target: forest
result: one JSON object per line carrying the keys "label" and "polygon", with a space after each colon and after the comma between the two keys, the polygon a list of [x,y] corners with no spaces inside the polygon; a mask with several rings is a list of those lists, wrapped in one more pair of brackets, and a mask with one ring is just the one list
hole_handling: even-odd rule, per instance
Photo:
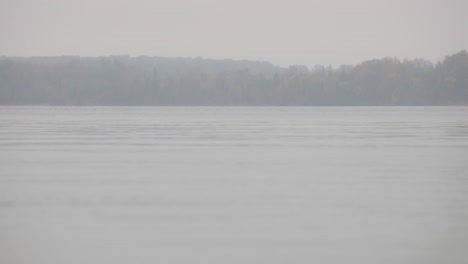
{"label": "forest", "polygon": [[279,67],[267,62],[216,60],[198,58],[178,58],[113,56],[99,57],[62,56],[54,57],[0,57],[0,105],[156,105],[167,106],[190,105],[211,106],[305,106],[388,105],[468,105],[468,52],[462,51],[435,63],[421,59],[403,60],[388,58],[369,60],[356,65],[344,65],[336,67],[318,65],[310,69],[304,66]]}

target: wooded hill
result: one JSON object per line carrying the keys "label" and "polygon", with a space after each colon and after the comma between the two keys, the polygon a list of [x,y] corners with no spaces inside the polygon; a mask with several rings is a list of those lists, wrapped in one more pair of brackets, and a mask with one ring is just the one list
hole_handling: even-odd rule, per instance
{"label": "wooded hill", "polygon": [[284,68],[265,62],[222,60],[210,60],[199,58],[172,58],[115,56],[91,58],[70,56],[21,58],[17,57],[0,57],[0,104],[7,105],[276,105],[280,106],[339,105],[468,105],[468,52],[462,51],[444,59],[436,64],[420,59],[402,61],[392,58],[370,60],[354,66],[346,65],[336,68],[320,66],[310,69],[304,66],[294,66]]}

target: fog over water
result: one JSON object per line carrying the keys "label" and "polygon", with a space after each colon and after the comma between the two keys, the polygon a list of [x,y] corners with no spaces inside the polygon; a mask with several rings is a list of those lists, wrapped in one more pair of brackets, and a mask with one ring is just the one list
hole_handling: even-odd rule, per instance
{"label": "fog over water", "polygon": [[5,263],[214,263],[466,263],[468,239],[468,107],[156,107],[0,107],[0,262]]}
{"label": "fog over water", "polygon": [[79,0],[0,0],[0,264],[189,264],[282,264],[286,263],[351,264],[468,264],[468,31],[467,0],[308,0],[273,1],[261,0]]}

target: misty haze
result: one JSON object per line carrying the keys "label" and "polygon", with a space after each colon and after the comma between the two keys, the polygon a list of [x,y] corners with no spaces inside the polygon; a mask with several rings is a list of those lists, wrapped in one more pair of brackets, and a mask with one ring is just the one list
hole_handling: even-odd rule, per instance
{"label": "misty haze", "polygon": [[290,263],[468,264],[468,45],[466,1],[292,0],[288,2],[204,0],[197,1],[105,0],[0,0],[0,264],[113,264],[136,263],[271,264]]}
{"label": "misty haze", "polygon": [[305,66],[292,66],[285,68],[264,62],[192,59],[186,58],[137,57],[119,56],[92,58],[68,57],[0,58],[0,104],[23,105],[249,105],[303,106],[336,105],[468,105],[468,52],[462,51],[444,59],[435,65],[423,59],[407,60],[402,61],[390,58],[366,61],[355,66],[343,65],[337,68],[319,65],[310,70]]}

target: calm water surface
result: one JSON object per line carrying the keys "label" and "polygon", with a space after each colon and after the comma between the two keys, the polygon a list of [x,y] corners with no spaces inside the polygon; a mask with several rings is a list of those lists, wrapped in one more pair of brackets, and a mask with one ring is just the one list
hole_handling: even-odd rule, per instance
{"label": "calm water surface", "polygon": [[468,263],[468,107],[371,107],[297,108],[135,107],[0,107],[0,263],[54,264],[193,263],[207,264],[256,263],[438,263]]}

